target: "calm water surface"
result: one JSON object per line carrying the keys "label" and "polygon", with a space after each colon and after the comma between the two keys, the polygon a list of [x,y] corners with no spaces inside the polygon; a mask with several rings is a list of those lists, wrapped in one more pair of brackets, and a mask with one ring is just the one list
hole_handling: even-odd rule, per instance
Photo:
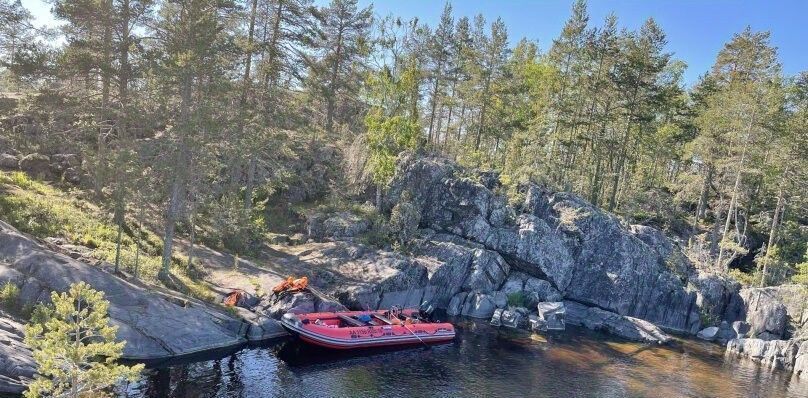
{"label": "calm water surface", "polygon": [[366,351],[359,354],[337,354],[309,347],[293,341],[260,348],[247,348],[220,358],[167,366],[149,370],[144,380],[129,387],[128,397],[477,397],[808,397],[808,378],[798,379],[783,371],[770,371],[749,361],[725,358],[722,348],[710,344],[691,341],[678,341],[668,348],[608,340],[595,333],[576,329],[559,335],[541,336],[493,328],[482,322],[458,321],[458,335],[453,343],[425,349],[417,348],[394,351]]}

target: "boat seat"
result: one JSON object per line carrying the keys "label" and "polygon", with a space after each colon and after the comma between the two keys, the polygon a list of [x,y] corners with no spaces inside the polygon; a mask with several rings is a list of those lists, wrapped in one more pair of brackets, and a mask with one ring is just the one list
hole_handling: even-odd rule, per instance
{"label": "boat seat", "polygon": [[354,326],[367,326],[365,323],[351,317],[341,314],[339,314],[338,317],[345,322]]}
{"label": "boat seat", "polygon": [[373,314],[374,317],[378,319],[384,323],[388,325],[390,325],[393,323],[389,319],[381,315],[377,314]]}

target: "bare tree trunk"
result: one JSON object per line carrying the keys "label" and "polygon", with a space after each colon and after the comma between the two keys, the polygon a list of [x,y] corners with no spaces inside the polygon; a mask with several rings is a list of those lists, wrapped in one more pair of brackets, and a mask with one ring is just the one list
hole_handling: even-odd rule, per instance
{"label": "bare tree trunk", "polygon": [[195,206],[192,205],[192,208],[189,217],[190,228],[191,228],[189,240],[188,258],[187,265],[187,270],[192,270],[194,266],[193,263],[194,256],[195,236],[195,229],[196,231],[195,222]]}
{"label": "bare tree trunk", "polygon": [[120,262],[121,243],[122,233],[122,223],[118,222],[118,226],[116,244],[116,252],[115,257],[114,272],[117,273],[119,272]]}
{"label": "bare tree trunk", "polygon": [[[734,214],[734,209],[737,203],[737,197],[744,168],[745,159],[748,146],[746,143],[748,140],[748,136],[744,143],[741,155],[730,201],[728,209],[722,236],[720,241],[724,240],[729,232],[732,218]],[[722,264],[725,251],[723,247],[719,247],[719,254],[716,262],[716,266],[724,268]],[[750,122],[750,131],[752,122]]]}
{"label": "bare tree trunk", "polygon": [[[428,141],[431,145],[433,142],[433,132],[435,117],[438,101],[440,85],[440,76],[442,69],[442,59],[437,66],[437,75],[433,86],[431,102],[431,110],[429,126],[428,133]],[[435,136],[435,142],[438,142]]]}
{"label": "bare tree trunk", "polygon": [[697,206],[696,217],[696,224],[699,220],[703,220],[706,214],[707,200],[708,200],[709,190],[712,183],[713,169],[712,164],[707,164],[699,199]]}
{"label": "bare tree trunk", "polygon": [[185,181],[185,172],[184,168],[190,160],[189,151],[186,135],[188,134],[190,119],[190,105],[192,90],[192,78],[189,71],[185,71],[181,91],[180,116],[180,129],[179,150],[180,156],[174,169],[165,221],[164,242],[161,271],[160,276],[166,277],[169,275],[173,246],[173,241],[178,214],[181,206],[181,195]]}
{"label": "bare tree trunk", "polygon": [[136,248],[134,269],[133,274],[134,278],[139,278],[139,258],[141,242],[141,238],[143,229],[143,223],[144,213],[145,209],[141,199],[140,209],[138,219],[139,224],[138,227],[138,234],[136,242]]}
{"label": "bare tree trunk", "polygon": [[772,222],[769,235],[768,246],[769,252],[778,242],[777,235],[785,202],[784,194],[785,192],[784,186],[787,169],[783,174],[778,190],[777,202],[772,219]]}
{"label": "bare tree trunk", "polygon": [[251,73],[251,69],[253,53],[253,49],[255,25],[258,0],[252,0],[248,32],[248,40],[247,49],[245,57],[245,69],[243,79],[244,88],[242,92],[241,103],[243,105],[245,104],[252,90]]}
{"label": "bare tree trunk", "polygon": [[327,107],[326,130],[329,134],[333,134],[333,122],[336,103],[336,92],[338,88],[338,75],[342,54],[342,41],[343,29],[340,28],[337,35],[334,61],[332,65],[331,78],[330,76],[327,100]]}
{"label": "bare tree trunk", "polygon": [[254,185],[254,178],[256,171],[256,166],[257,161],[255,156],[251,156],[248,163],[245,188],[244,206],[245,210],[251,210],[252,206]]}
{"label": "bare tree trunk", "polygon": [[453,79],[452,88],[452,95],[447,118],[446,131],[444,137],[443,147],[446,148],[448,144],[450,133],[452,118],[455,105],[456,91],[456,87],[457,81]]}
{"label": "bare tree trunk", "polygon": [[179,177],[177,176],[172,183],[170,196],[166,216],[164,234],[164,243],[162,259],[161,276],[167,277],[169,275],[173,246],[173,241],[178,213],[179,213],[180,189],[181,191]]}
{"label": "bare tree trunk", "polygon": [[475,150],[479,150],[480,148],[482,132],[484,128],[485,123],[485,119],[487,108],[488,102],[488,98],[490,87],[490,75],[486,80],[482,97],[483,101],[480,118],[480,124],[478,127],[475,143]]}

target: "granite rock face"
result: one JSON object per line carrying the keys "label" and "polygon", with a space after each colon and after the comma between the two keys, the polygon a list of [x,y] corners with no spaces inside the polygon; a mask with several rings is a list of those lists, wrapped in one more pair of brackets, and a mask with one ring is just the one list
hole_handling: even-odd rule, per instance
{"label": "granite rock face", "polygon": [[460,292],[451,299],[447,309],[447,314],[452,316],[461,315],[476,318],[485,319],[489,319],[493,316],[495,309],[505,308],[507,304],[507,297],[501,292],[495,292],[491,294],[480,292]]}
{"label": "granite rock face", "polygon": [[726,310],[725,319],[731,322],[736,321],[746,321],[750,326],[749,337],[766,340],[777,340],[783,338],[788,324],[788,314],[787,307],[779,300],[774,292],[774,288],[745,288],[732,298]]}
{"label": "granite rock face", "polygon": [[[784,340],[765,340],[754,338],[732,339],[727,345],[727,351],[731,353],[757,361],[767,365],[775,369],[792,369],[799,375],[805,371],[804,362],[808,353],[808,341]],[[795,370],[795,366],[800,366],[796,369]]]}
{"label": "granite rock face", "polygon": [[529,275],[516,271],[510,274],[500,290],[508,295],[521,292],[524,297],[526,306],[531,308],[536,306],[539,302],[556,302],[562,300],[562,295],[548,281],[529,276]]}
{"label": "granite rock face", "polygon": [[435,234],[420,242],[418,253],[418,261],[427,267],[429,278],[429,285],[436,287],[436,295],[432,300],[440,307],[445,307],[454,295],[461,291],[474,291],[491,292],[500,288],[510,271],[511,267],[497,252],[486,249],[482,245],[463,240],[448,234]]}
{"label": "granite rock face", "polygon": [[[674,330],[695,333],[701,325],[696,299],[696,292],[687,288],[687,281],[696,274],[692,266],[673,243],[650,227],[624,225],[619,219],[600,210],[575,195],[567,193],[552,193],[536,185],[526,187],[525,202],[514,208],[490,188],[494,185],[486,176],[474,176],[445,160],[404,155],[399,162],[384,205],[389,210],[407,191],[421,211],[421,226],[478,244],[499,254],[512,269],[546,282],[562,297],[622,315],[643,319]],[[515,291],[519,279],[508,279],[503,286],[504,291]],[[546,286],[537,287],[537,296],[552,294]]]}
{"label": "granite rock face", "polygon": [[25,390],[26,386],[33,378],[36,366],[31,355],[29,348],[23,343],[24,337],[24,330],[22,324],[12,319],[10,315],[0,310],[0,394],[20,394]]}
{"label": "granite rock face", "polygon": [[0,221],[0,258],[9,262],[0,264],[0,284],[9,281],[21,288],[17,300],[20,307],[48,301],[51,291],[66,291],[72,282],[85,281],[95,289],[105,292],[105,298],[110,302],[109,313],[112,324],[118,326],[118,338],[127,341],[123,357],[131,359],[152,359],[173,357],[218,348],[236,345],[245,341],[246,324],[205,303],[158,289],[148,289],[144,286],[134,284],[64,255],[53,253],[4,223]]}
{"label": "granite rock face", "polygon": [[740,285],[733,280],[725,276],[714,273],[700,273],[696,277],[690,278],[689,282],[691,287],[696,293],[697,297],[696,304],[701,310],[702,316],[706,318],[710,324],[719,322],[725,318],[729,306],[732,301],[737,299],[737,295],[740,289]]}

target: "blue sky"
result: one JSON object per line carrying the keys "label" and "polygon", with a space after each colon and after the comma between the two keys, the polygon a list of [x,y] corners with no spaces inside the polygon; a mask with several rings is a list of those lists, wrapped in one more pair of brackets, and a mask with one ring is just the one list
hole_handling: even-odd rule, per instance
{"label": "blue sky", "polygon": [[[592,23],[599,24],[611,11],[617,15],[621,25],[632,29],[640,26],[646,18],[653,17],[662,26],[668,37],[668,49],[689,65],[684,79],[690,84],[711,67],[717,53],[732,36],[749,25],[755,30],[769,30],[772,34],[772,42],[778,49],[784,72],[789,76],[808,69],[808,0],[751,1],[735,0],[590,0],[589,7]],[[501,16],[508,28],[510,41],[514,43],[521,37],[537,40],[542,49],[546,49],[558,34],[569,15],[572,0],[487,0],[452,1],[455,16],[483,14],[489,21]],[[416,17],[432,26],[436,23],[444,5],[444,1],[410,0],[359,0],[364,5],[374,3],[375,13],[379,15],[393,14],[407,19]],[[30,9],[41,24],[52,24],[53,20],[49,13],[50,6],[41,0],[22,0],[23,5]],[[320,5],[328,0],[315,0]]]}

